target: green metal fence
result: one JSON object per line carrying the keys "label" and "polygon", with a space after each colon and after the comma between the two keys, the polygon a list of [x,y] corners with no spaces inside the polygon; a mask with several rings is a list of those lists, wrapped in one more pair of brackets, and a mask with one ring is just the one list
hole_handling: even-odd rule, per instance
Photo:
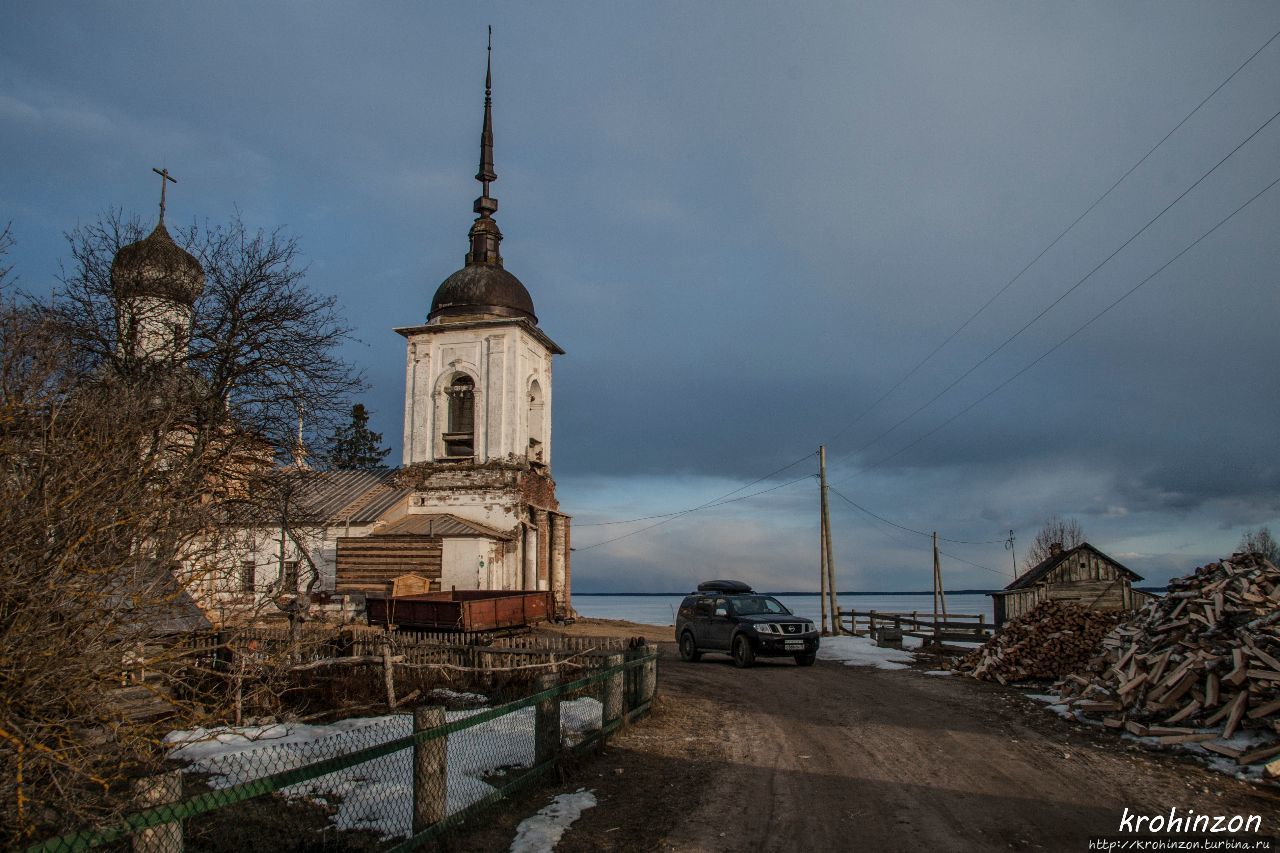
{"label": "green metal fence", "polygon": [[537,693],[499,707],[451,711],[440,705],[419,707],[413,713],[341,722],[326,727],[270,726],[192,732],[173,740],[171,756],[183,769],[141,780],[135,788],[139,810],[115,825],[66,835],[29,847],[28,851],[70,851],[101,847],[160,853],[187,851],[323,849],[336,850],[410,850],[430,840],[538,779],[569,751],[577,751],[598,742],[626,721],[648,711],[657,685],[657,655],[646,648],[607,657],[602,671],[562,685],[554,675],[544,676]]}

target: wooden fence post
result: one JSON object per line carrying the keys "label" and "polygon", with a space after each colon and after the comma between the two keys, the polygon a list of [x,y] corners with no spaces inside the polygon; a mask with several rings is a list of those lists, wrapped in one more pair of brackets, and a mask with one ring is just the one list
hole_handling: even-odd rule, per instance
{"label": "wooden fence post", "polygon": [[[555,758],[560,750],[560,696],[556,695],[537,703],[535,717],[535,748],[534,765],[538,766]],[[538,693],[558,687],[559,677],[552,673],[546,673],[539,676],[537,683]]]}
{"label": "wooden fence post", "polygon": [[[133,788],[135,801],[139,808],[146,809],[180,801],[182,792],[182,771],[172,771],[135,780]],[[183,828],[180,821],[176,820],[138,831],[132,838],[132,850],[136,853],[181,853],[184,849]]]}
{"label": "wooden fence post", "polygon": [[384,685],[388,710],[394,710],[396,703],[393,663],[390,642],[383,640],[381,651],[384,673]]}
{"label": "wooden fence post", "polygon": [[[447,792],[447,754],[448,736],[439,737],[415,743],[413,757],[413,833],[417,834],[446,818]],[[414,709],[413,730],[417,733],[445,725],[446,717],[444,706],[425,706]]]}
{"label": "wooden fence post", "polygon": [[655,697],[657,682],[657,655],[651,655],[644,663],[641,669],[640,704],[651,703]]}
{"label": "wooden fence post", "polygon": [[[602,723],[605,728],[622,717],[624,710],[624,701],[625,683],[623,671],[619,671],[602,682]],[[624,654],[612,654],[603,658],[605,668],[610,669],[622,666],[625,661]]]}

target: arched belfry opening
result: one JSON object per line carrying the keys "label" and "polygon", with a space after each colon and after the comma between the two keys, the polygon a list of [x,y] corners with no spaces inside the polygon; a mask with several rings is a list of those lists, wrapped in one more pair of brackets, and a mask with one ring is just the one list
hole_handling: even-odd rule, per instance
{"label": "arched belfry opening", "polygon": [[546,431],[545,426],[545,409],[542,389],[538,379],[533,379],[530,384],[527,397],[528,404],[527,409],[528,443],[527,456],[530,462],[539,465],[546,465],[545,450]]}
{"label": "arched belfry opening", "polygon": [[445,388],[446,406],[446,415],[443,433],[444,455],[448,458],[470,458],[475,456],[475,382],[469,375],[460,372],[454,374]]}

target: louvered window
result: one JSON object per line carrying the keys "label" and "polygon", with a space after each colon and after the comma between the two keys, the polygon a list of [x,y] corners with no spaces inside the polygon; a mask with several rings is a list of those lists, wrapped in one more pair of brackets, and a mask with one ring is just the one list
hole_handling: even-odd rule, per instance
{"label": "louvered window", "polygon": [[475,404],[474,381],[464,374],[456,374],[446,390],[448,400],[447,427],[444,433],[445,455],[449,457],[474,457],[474,438]]}

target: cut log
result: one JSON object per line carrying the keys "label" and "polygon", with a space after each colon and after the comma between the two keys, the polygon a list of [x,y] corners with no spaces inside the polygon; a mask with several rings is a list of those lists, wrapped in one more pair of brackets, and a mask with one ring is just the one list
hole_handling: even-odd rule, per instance
{"label": "cut log", "polygon": [[1227,722],[1223,733],[1223,737],[1228,739],[1233,736],[1244,714],[1248,701],[1248,692],[1241,692],[1236,697],[1231,704],[1228,706],[1230,710],[1227,718]]}
{"label": "cut log", "polygon": [[1280,743],[1277,743],[1258,748],[1242,754],[1237,758],[1238,763],[1242,765],[1249,765],[1261,762],[1272,757],[1280,754]]}

